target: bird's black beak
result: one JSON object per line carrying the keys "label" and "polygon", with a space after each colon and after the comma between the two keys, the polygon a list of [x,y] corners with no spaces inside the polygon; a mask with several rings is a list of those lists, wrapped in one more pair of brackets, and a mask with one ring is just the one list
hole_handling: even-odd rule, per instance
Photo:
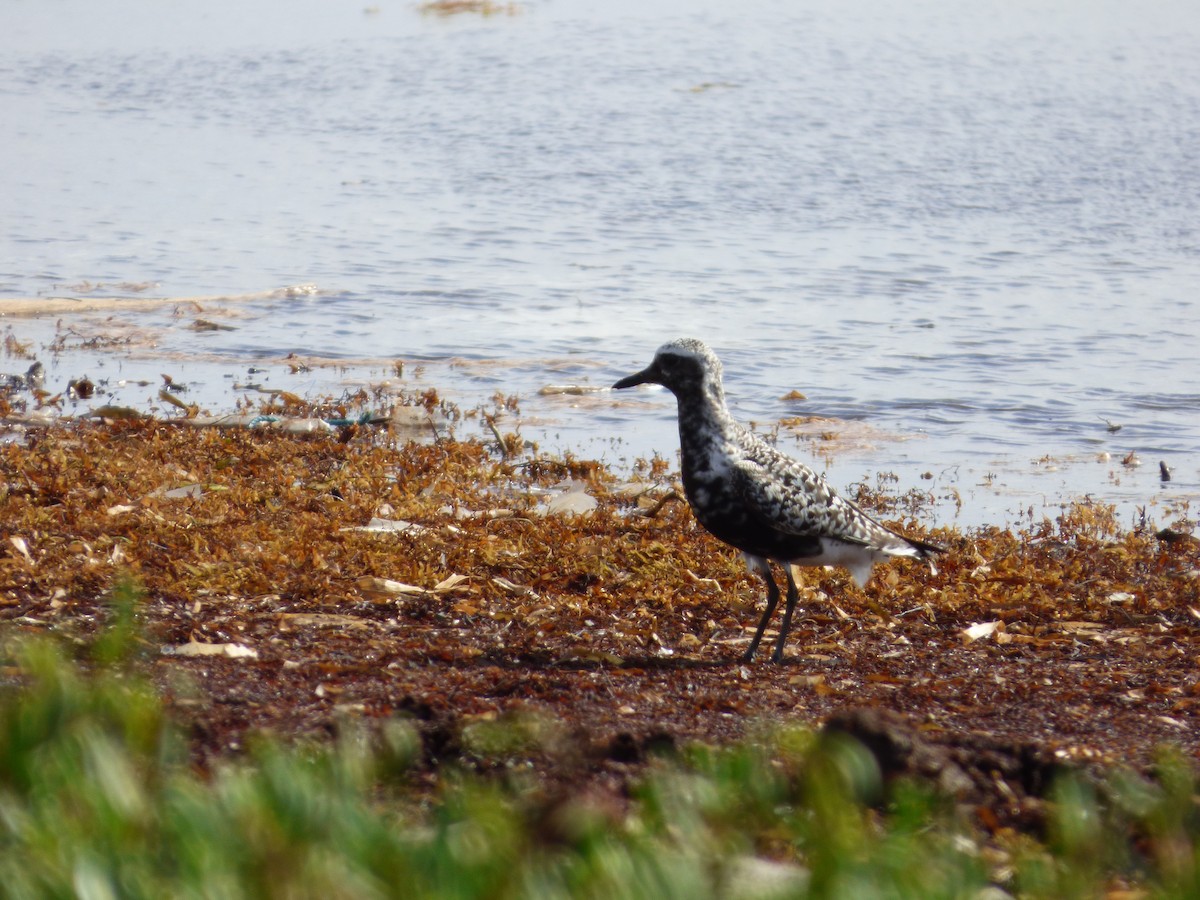
{"label": "bird's black beak", "polygon": [[639,372],[621,379],[612,386],[613,389],[622,389],[646,383],[650,383],[661,384],[660,376],[656,367],[652,365]]}

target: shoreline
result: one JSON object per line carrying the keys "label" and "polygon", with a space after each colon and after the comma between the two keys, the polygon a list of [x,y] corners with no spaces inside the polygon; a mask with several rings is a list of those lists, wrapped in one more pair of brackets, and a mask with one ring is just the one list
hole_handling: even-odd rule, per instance
{"label": "shoreline", "polygon": [[[866,590],[855,590],[841,570],[805,574],[804,610],[782,666],[738,661],[755,624],[762,587],[732,552],[697,528],[685,503],[661,502],[679,487],[665,462],[639,463],[627,482],[592,460],[531,455],[506,434],[507,454],[494,442],[407,439],[387,426],[351,425],[301,436],[272,429],[194,429],[145,419],[35,428],[26,444],[0,444],[7,521],[0,619],[66,634],[91,631],[115,580],[131,573],[145,592],[143,616],[156,644],[240,643],[255,651],[256,661],[162,658],[159,667],[181,667],[215,696],[250,696],[274,683],[276,712],[253,725],[298,734],[310,731],[345,702],[390,707],[417,696],[455,715],[491,715],[531,704],[603,732],[673,730],[680,739],[732,740],[753,720],[778,716],[815,725],[849,704],[880,704],[936,725],[940,733],[976,733],[983,722],[996,739],[1030,741],[1082,760],[1149,760],[1162,742],[1175,742],[1200,759],[1200,703],[1190,700],[1200,643],[1194,627],[1195,542],[1186,523],[1159,535],[1124,531],[1102,505],[1077,504],[1059,520],[1019,529],[923,529],[913,496],[865,491],[851,498],[907,533],[948,545],[935,576],[905,562],[878,566]],[[325,660],[364,654],[396,664],[385,679],[373,664],[334,675],[327,703],[311,695]],[[204,707],[213,736],[204,753],[217,755],[249,725],[226,721],[221,703]],[[1147,681],[1160,685],[1133,710],[1124,695]],[[522,690],[507,693],[505,672],[522,672]],[[599,674],[608,685],[602,703],[588,686]],[[1029,681],[1030,665],[1042,673],[1035,689]]]}

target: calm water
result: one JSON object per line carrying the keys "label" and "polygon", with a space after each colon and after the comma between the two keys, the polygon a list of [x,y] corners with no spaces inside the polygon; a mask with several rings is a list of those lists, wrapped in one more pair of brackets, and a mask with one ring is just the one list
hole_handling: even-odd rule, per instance
{"label": "calm water", "polygon": [[[407,360],[405,385],[433,385],[470,407],[498,392],[519,395],[527,438],[614,461],[678,447],[668,394],[539,397],[546,384],[605,384],[645,364],[659,342],[684,334],[706,338],[721,353],[736,414],[767,426],[794,415],[850,419],[844,443],[779,438],[841,486],[891,470],[903,486],[961,495],[965,524],[1055,514],[1064,498],[1087,494],[1168,520],[1165,507],[1200,496],[1200,4],[1189,2],[748,2],[525,2],[516,15],[423,16],[412,3],[296,2],[153,4],[128,0],[0,0],[0,298],[122,293],[116,284],[153,282],[149,295],[187,297],[316,284],[317,294],[234,305],[233,331],[196,333],[192,308],[8,321],[12,335],[35,344],[57,390],[74,374],[108,378],[113,401],[151,406],[158,389],[116,382],[170,371],[213,411],[232,408],[251,364],[271,386],[316,395],[388,376],[391,359]],[[58,331],[113,334],[139,327],[139,345],[51,357],[41,350]],[[274,360],[292,352],[342,358],[346,365],[293,376]],[[1173,482],[1159,485],[1158,460],[1174,467]],[[0,370],[21,371],[27,362],[0,356]],[[1132,449],[1145,463],[1139,470],[1119,464]]]}

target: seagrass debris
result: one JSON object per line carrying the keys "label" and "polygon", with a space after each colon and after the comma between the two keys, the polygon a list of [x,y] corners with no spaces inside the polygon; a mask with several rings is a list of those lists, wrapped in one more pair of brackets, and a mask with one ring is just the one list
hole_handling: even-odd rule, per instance
{"label": "seagrass debris", "polygon": [[[604,741],[626,733],[639,743],[655,734],[719,743],[743,737],[762,721],[817,724],[852,703],[901,710],[932,739],[1034,743],[1055,760],[1148,764],[1157,746],[1172,742],[1193,758],[1200,750],[1200,572],[1186,509],[1169,525],[1181,540],[1159,540],[1157,527],[1123,530],[1101,503],[1080,503],[1026,529],[929,530],[908,500],[863,488],[855,498],[911,533],[949,546],[936,576],[904,563],[880,567],[865,591],[855,590],[841,572],[812,572],[785,666],[740,665],[761,590],[739,559],[697,528],[667,464],[657,459],[620,476],[593,461],[533,455],[504,459],[490,443],[444,439],[423,443],[401,440],[389,426],[299,437],[271,430],[182,428],[160,420],[75,421],[27,431],[23,441],[0,445],[0,621],[4,627],[84,639],[108,622],[113,584],[132,576],[145,593],[138,611],[152,667],[166,692],[185,674],[199,693],[178,711],[196,724],[196,753],[208,759],[233,751],[258,728],[293,736],[321,734],[343,715],[379,722],[417,707],[450,722],[536,711]],[[554,513],[549,500],[574,494],[590,498],[590,510]]]}

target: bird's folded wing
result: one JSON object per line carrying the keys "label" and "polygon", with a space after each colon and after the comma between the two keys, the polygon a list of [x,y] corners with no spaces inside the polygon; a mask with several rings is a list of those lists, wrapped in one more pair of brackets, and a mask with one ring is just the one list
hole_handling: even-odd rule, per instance
{"label": "bird's folded wing", "polygon": [[801,464],[781,455],[779,461],[768,460],[766,464],[746,457],[734,464],[732,472],[733,481],[747,509],[771,528],[788,534],[831,536],[850,543],[870,544],[873,523],[852,505],[834,493],[822,477]]}

